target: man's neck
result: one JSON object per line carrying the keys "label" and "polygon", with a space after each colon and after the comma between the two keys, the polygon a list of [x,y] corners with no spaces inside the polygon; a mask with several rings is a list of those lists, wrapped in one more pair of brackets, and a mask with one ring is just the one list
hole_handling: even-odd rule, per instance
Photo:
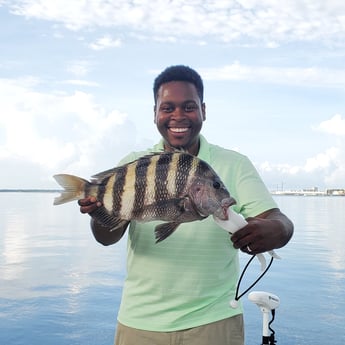
{"label": "man's neck", "polygon": [[178,150],[181,151],[187,152],[195,156],[197,156],[199,151],[200,145],[200,139],[198,139],[198,142],[194,144],[189,147],[176,147],[172,146],[167,142],[165,140],[164,144],[164,148],[165,150],[170,152]]}

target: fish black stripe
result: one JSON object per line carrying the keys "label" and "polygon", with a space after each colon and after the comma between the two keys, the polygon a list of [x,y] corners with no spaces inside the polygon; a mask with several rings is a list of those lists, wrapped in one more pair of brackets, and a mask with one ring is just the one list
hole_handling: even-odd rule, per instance
{"label": "fish black stripe", "polygon": [[147,186],[147,180],[151,177],[147,176],[148,167],[151,163],[151,156],[147,156],[139,159],[135,171],[135,192],[134,203],[132,211],[133,217],[138,217],[142,213],[142,209],[144,205],[145,201],[145,193]]}
{"label": "fish black stripe", "polygon": [[116,217],[119,213],[121,209],[122,205],[122,195],[124,190],[125,180],[126,182],[127,167],[125,164],[124,166],[118,167],[116,170],[116,176],[113,187],[113,208],[114,216]]}
{"label": "fish black stripe", "polygon": [[99,184],[97,190],[97,200],[103,200],[104,195],[106,190],[106,180],[105,183]]}
{"label": "fish black stripe", "polygon": [[196,170],[196,174],[199,176],[211,177],[215,174],[213,174],[213,170],[209,165],[209,164],[202,160],[199,160],[198,163]]}
{"label": "fish black stripe", "polygon": [[170,153],[162,153],[159,158],[156,165],[155,174],[155,181],[154,181],[156,186],[155,193],[155,199],[157,203],[158,203],[163,200],[167,200],[169,198],[169,194],[166,183],[168,175],[169,169],[171,169],[170,163],[172,159],[172,154]]}
{"label": "fish black stripe", "polygon": [[[95,184],[96,183],[92,183],[92,182],[88,184],[88,183],[85,184],[84,193],[85,193],[85,197],[86,197],[90,196],[93,188]],[[98,188],[97,190],[97,199],[98,197]]]}
{"label": "fish black stripe", "polygon": [[176,194],[182,196],[181,193],[185,190],[186,186],[192,166],[194,158],[192,155],[182,153],[177,161],[176,174],[175,182],[176,188]]}

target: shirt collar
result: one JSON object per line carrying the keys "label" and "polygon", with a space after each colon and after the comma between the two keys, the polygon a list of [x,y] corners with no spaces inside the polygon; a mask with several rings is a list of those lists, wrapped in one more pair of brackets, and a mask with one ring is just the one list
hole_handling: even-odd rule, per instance
{"label": "shirt collar", "polygon": [[[210,153],[209,144],[203,135],[200,134],[199,137],[200,141],[200,145],[199,150],[197,157],[207,162],[211,161],[210,160]],[[154,150],[157,151],[163,151],[164,149],[164,140],[162,139],[154,146]]]}

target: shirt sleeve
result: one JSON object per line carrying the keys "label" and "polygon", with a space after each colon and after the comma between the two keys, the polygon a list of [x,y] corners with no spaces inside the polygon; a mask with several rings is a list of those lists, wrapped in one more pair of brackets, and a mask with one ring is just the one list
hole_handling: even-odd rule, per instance
{"label": "shirt sleeve", "polygon": [[268,190],[256,169],[249,159],[245,156],[242,156],[242,159],[238,162],[237,167],[234,172],[233,181],[235,181],[232,187],[237,204],[234,208],[234,210],[242,214],[245,218],[249,217],[253,217],[258,215],[273,208],[277,208],[278,207],[271,194]]}

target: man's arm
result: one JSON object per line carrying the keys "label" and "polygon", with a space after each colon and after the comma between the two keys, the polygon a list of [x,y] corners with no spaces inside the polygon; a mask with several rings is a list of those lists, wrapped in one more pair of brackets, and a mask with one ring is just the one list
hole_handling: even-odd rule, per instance
{"label": "man's arm", "polygon": [[292,237],[294,228],[293,224],[289,218],[281,212],[278,208],[274,208],[254,217],[247,218],[248,225],[233,234],[231,237],[235,248],[240,249],[245,252],[252,254],[257,254],[285,246]]}
{"label": "man's arm", "polygon": [[127,222],[124,226],[113,231],[111,227],[106,227],[98,223],[92,216],[92,212],[96,210],[99,207],[103,205],[93,197],[89,197],[82,199],[78,200],[78,204],[80,205],[80,212],[84,214],[87,213],[91,216],[91,222],[90,224],[92,232],[96,240],[97,241],[105,246],[113,244],[117,242],[121,239],[125,232],[130,222]]}

